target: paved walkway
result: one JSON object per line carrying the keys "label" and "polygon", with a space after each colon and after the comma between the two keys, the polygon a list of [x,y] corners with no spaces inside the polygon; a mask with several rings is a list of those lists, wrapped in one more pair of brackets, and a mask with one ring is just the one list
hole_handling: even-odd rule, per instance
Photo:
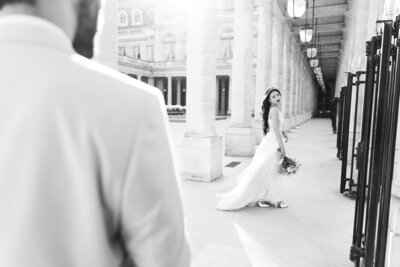
{"label": "paved walkway", "polygon": [[[190,181],[183,181],[186,222],[192,246],[193,267],[245,267],[250,266],[259,267],[319,267],[354,266],[349,260],[349,251],[352,237],[354,201],[339,194],[340,161],[335,158],[336,135],[332,134],[331,125],[329,119],[313,119],[291,131],[287,145],[287,154],[300,160],[302,166],[297,176],[285,177],[284,181],[285,193],[284,201],[290,205],[288,209],[261,208],[247,208],[234,212],[218,212],[215,207],[219,200],[215,198],[215,194],[228,191],[234,186],[236,175],[248,165],[251,159],[239,157],[224,157],[224,165],[234,161],[242,162],[234,168],[224,167],[224,176],[211,183],[205,183]],[[171,123],[174,136],[184,133],[185,123]],[[229,120],[216,121],[217,132],[223,135]]]}

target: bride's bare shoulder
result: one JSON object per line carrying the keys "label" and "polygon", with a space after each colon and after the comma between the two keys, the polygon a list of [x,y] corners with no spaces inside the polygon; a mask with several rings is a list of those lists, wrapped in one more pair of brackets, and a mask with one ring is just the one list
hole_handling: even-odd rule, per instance
{"label": "bride's bare shoulder", "polygon": [[278,116],[279,114],[279,109],[276,107],[271,107],[270,110],[270,115],[273,116]]}

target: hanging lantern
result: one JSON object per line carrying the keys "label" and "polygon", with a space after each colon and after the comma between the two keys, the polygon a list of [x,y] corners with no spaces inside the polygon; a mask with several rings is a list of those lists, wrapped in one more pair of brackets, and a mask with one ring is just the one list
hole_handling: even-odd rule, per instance
{"label": "hanging lantern", "polygon": [[314,67],[314,73],[317,74],[321,74],[321,68],[320,67],[316,67],[315,69]]}
{"label": "hanging lantern", "polygon": [[311,46],[307,48],[307,57],[310,58],[314,58],[317,54],[317,49],[316,45],[309,45]]}
{"label": "hanging lantern", "polygon": [[307,25],[300,30],[300,38],[303,43],[307,43],[311,41],[313,36],[313,29]]}
{"label": "hanging lantern", "polygon": [[319,62],[319,60],[317,59],[314,59],[310,60],[310,66],[314,68],[318,66]]}
{"label": "hanging lantern", "polygon": [[287,3],[287,11],[289,16],[296,19],[301,17],[304,13],[306,9],[306,1],[304,0],[288,0]]}

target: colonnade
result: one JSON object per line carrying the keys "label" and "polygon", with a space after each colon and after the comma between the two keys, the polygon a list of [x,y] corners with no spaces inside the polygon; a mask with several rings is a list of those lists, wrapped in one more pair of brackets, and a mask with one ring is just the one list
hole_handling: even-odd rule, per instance
{"label": "colonnade", "polygon": [[[400,0],[394,0],[376,1],[374,0],[349,0],[349,10],[347,14],[345,24],[347,25],[344,34],[342,52],[339,64],[339,68],[335,90],[335,94],[337,97],[342,86],[346,86],[346,72],[365,71],[366,67],[365,43],[376,33],[379,32],[381,26],[375,22],[378,20],[394,20],[396,15],[400,15]],[[400,266],[400,228],[400,164],[395,159],[392,189],[392,195],[390,207],[389,233],[388,237],[386,261],[386,266]],[[357,121],[356,138],[358,140],[361,129],[362,109],[363,105],[362,101],[363,97],[363,85],[360,85],[360,90]],[[396,158],[400,157],[400,129],[397,129],[396,148]],[[355,106],[355,97],[352,97],[352,107]],[[351,116],[353,119],[355,110],[352,111]],[[352,139],[352,132],[348,135]],[[353,125],[350,125],[350,129],[353,129]],[[353,143],[351,139],[349,143]]]}
{"label": "colonnade", "polygon": [[[254,156],[256,144],[260,142],[262,135],[262,127],[261,106],[264,99],[266,90],[271,87],[276,87],[280,89],[282,98],[282,111],[284,115],[284,129],[288,131],[312,117],[316,104],[317,92],[311,71],[296,40],[297,36],[292,32],[275,0],[244,1],[240,0],[235,0],[234,27],[234,38],[232,76],[230,96],[231,121],[225,135],[225,147],[222,143],[223,138],[217,135],[215,130],[216,90],[216,45],[217,35],[216,0],[206,0],[200,1],[190,0],[187,5],[194,8],[188,8],[187,25],[187,62],[186,66],[187,82],[187,92],[186,131],[184,136],[178,141],[177,145],[182,164],[180,168],[182,175],[186,178],[207,181],[211,181],[222,175],[222,159],[224,154],[230,156]],[[257,28],[257,48],[256,71],[253,73],[253,34],[254,24]],[[109,42],[113,35],[108,35],[107,41],[102,42]],[[169,86],[166,88],[171,88],[171,79],[168,79]],[[107,3],[113,2],[115,5],[116,0],[108,0]],[[254,109],[254,120],[251,116]],[[254,86],[254,74],[256,82]],[[168,98],[167,103],[172,102]]]}
{"label": "colonnade", "polygon": [[[224,151],[221,136],[217,136],[214,125],[216,96],[215,83],[216,72],[215,68],[216,56],[215,42],[210,41],[217,38],[216,30],[215,1],[211,0],[198,1],[190,0],[189,6],[197,6],[188,10],[187,75],[187,101],[186,132],[184,137],[180,138],[177,145],[181,164],[180,169],[184,178],[205,181],[211,181],[221,176],[223,167],[222,162],[223,154],[230,156],[254,156],[256,144],[260,142],[262,135],[262,127],[261,106],[264,99],[266,90],[271,87],[276,87],[280,89],[282,98],[282,111],[284,115],[284,129],[287,131],[311,118],[316,107],[317,92],[311,71],[296,40],[296,35],[292,33],[281,11],[274,0],[260,0],[255,7],[253,1],[235,0],[233,61],[232,65],[231,116],[229,126],[226,130]],[[253,28],[257,21],[257,44],[256,85],[253,84]],[[254,109],[254,120],[251,116]],[[250,99],[254,96],[255,100]]]}
{"label": "colonnade", "polygon": [[[261,107],[266,91],[269,87],[276,87],[281,90],[282,98],[282,111],[284,115],[284,129],[287,131],[312,117],[313,112],[316,105],[316,97],[317,91],[313,80],[313,76],[303,55],[296,41],[296,37],[291,31],[281,11],[274,0],[261,0],[256,7],[258,16],[256,83],[255,88],[251,88],[251,78],[249,78],[251,69],[251,39],[248,35],[252,33],[254,14],[254,1],[235,1],[234,52],[233,56],[232,89],[233,98],[231,123],[227,133],[225,147],[225,154],[229,156],[253,156],[255,147],[254,143],[258,144],[262,137],[262,128]],[[250,90],[255,90],[255,106],[249,107]],[[253,125],[250,113],[251,109],[254,109],[255,116]],[[251,10],[246,12],[243,10]]]}

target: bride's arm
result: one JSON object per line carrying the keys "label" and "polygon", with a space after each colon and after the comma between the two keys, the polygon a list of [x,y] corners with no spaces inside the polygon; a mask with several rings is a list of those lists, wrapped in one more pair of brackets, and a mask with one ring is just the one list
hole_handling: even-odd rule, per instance
{"label": "bride's arm", "polygon": [[279,112],[278,108],[271,108],[270,112],[272,120],[273,127],[272,127],[277,140],[280,147],[281,152],[281,156],[284,157],[286,154],[285,146],[283,141],[282,134],[280,130],[281,128],[279,116]]}

